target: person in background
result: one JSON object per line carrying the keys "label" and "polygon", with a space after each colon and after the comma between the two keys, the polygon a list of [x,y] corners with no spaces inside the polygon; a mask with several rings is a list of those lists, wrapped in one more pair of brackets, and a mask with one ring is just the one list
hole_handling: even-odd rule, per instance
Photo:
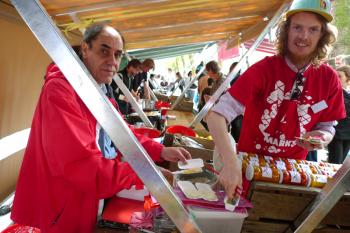
{"label": "person in background", "polygon": [[[209,99],[212,92],[212,89],[214,81],[212,78],[208,78],[206,87],[202,90],[202,92],[200,96],[200,100],[198,104],[198,109],[201,110],[205,105],[208,99]],[[208,127],[206,122],[203,119],[200,121],[204,128],[208,131],[209,131]]]}
{"label": "person in background", "polygon": [[160,86],[163,87],[167,87],[169,84],[167,80],[166,82],[166,78],[163,76],[161,76]]}
{"label": "person in background", "polygon": [[[149,82],[149,86],[151,90],[158,89],[160,88],[158,84],[157,79],[155,74],[151,74],[150,77]],[[159,76],[158,79],[160,79]]]}
{"label": "person in background", "polygon": [[199,76],[198,81],[198,94],[200,99],[200,97],[202,92],[208,85],[208,80],[210,77],[209,75],[204,72]]}
{"label": "person in background", "polygon": [[139,92],[141,93],[141,98],[146,99],[150,99],[150,93],[148,81],[148,73],[149,71],[154,69],[155,67],[154,59],[148,58],[142,62],[141,68],[142,72],[134,76],[136,77],[133,80],[133,89],[136,93],[137,92],[140,86],[144,86],[140,89],[143,89]]}
{"label": "person in background", "polygon": [[213,81],[211,92],[208,94],[210,95],[206,94],[205,95],[202,93],[203,97],[204,95],[205,101],[206,102],[207,102],[213,94],[214,94],[224,81],[224,77],[223,73],[220,72],[220,69],[218,63],[215,61],[210,61],[210,62],[206,64],[206,71],[208,75]]}
{"label": "person in background", "polygon": [[[279,25],[277,32],[277,55],[265,58],[250,67],[219,100],[206,117],[209,128],[219,152],[223,165],[218,179],[225,189],[228,198],[232,198],[236,194],[236,188],[242,188],[242,171],[237,156],[236,143],[231,144],[227,129],[227,125],[239,115],[244,113],[244,119],[238,145],[238,151],[296,159],[305,159],[307,152],[311,150],[324,148],[332,139],[335,132],[334,122],[345,117],[345,112],[342,94],[342,88],[336,72],[323,62],[327,57],[332,43],[336,41],[335,27],[329,24],[333,18],[331,14],[331,4],[329,0],[294,0],[285,17]],[[306,140],[296,138],[316,137],[321,140],[321,144],[313,144]]]}
{"label": "person in background", "polygon": [[335,128],[336,130],[335,136],[328,146],[329,155],[328,160],[331,164],[332,163],[342,164],[349,152],[350,146],[350,66],[346,65],[347,66],[342,66],[336,69],[343,89],[344,102],[346,111],[346,118],[338,121],[338,123]]}
{"label": "person in background", "polygon": [[[233,85],[235,81],[239,78],[241,71],[242,70],[240,70],[233,79],[230,83],[231,87]],[[230,67],[229,70],[228,74],[230,74],[236,66],[237,66],[238,62],[233,62]]]}
{"label": "person in background", "polygon": [[183,92],[184,88],[184,80],[181,74],[179,73],[181,72],[176,72],[176,80],[173,87],[173,91],[176,87],[176,85],[178,85],[180,90],[181,90],[181,94]]}
{"label": "person in background", "polygon": [[158,87],[159,89],[161,87],[160,83],[162,79],[162,76],[159,74],[158,73],[155,77],[155,82],[158,84],[156,84]]}
{"label": "person in background", "polygon": [[[197,84],[196,86],[195,81],[190,87],[187,92],[186,95],[186,97],[193,101],[196,94],[197,88]],[[188,83],[187,82],[186,86],[191,82],[193,78],[192,75],[193,77],[192,71],[189,71],[187,75],[188,79],[187,77]]]}
{"label": "person in background", "polygon": [[165,81],[169,82],[167,83],[171,83],[175,82],[176,78],[175,80],[175,74],[172,69],[173,68],[168,68],[167,71],[167,73],[164,78],[165,78]]}
{"label": "person in background", "polygon": [[207,87],[203,89],[200,100],[200,109],[202,109],[206,103],[206,101],[209,99],[205,96],[209,96],[211,95],[214,82],[215,81],[211,78],[210,77],[207,81],[208,83]]}
{"label": "person in background", "polygon": [[[97,220],[98,204],[100,199],[111,197],[121,190],[136,185],[142,185],[141,181],[136,174],[126,162],[120,162],[116,157],[119,153],[107,135],[65,77],[56,64],[51,63],[47,69],[45,82],[35,111],[28,143],[25,151],[17,185],[11,215],[13,221],[20,224],[39,228],[42,233],[92,233]],[[118,70],[120,61],[123,54],[124,40],[119,32],[106,24],[94,24],[86,29],[81,46],[80,57],[92,76],[106,94],[111,93],[111,89],[106,89],[106,84],[112,83],[112,78]],[[135,134],[141,144],[154,160],[185,161],[191,157],[187,150],[172,147],[166,148],[149,138]],[[112,104],[116,104],[111,97]]]}
{"label": "person in background", "polygon": [[204,63],[202,60],[199,65],[196,67],[195,72],[197,75],[202,68],[203,68],[204,64]]}
{"label": "person in background", "polygon": [[191,70],[187,73],[188,81],[189,83],[191,81],[193,77],[192,78],[193,74]]}
{"label": "person in background", "polygon": [[[128,89],[130,91],[134,98],[139,99],[139,97],[132,87],[132,83],[135,75],[136,75],[141,72],[141,62],[137,59],[132,59],[128,64],[122,71],[118,72],[119,77],[123,80],[123,82]],[[130,114],[132,111],[131,105],[130,104],[126,98],[125,95],[118,86],[116,82],[113,79],[111,85],[113,92],[114,98],[118,105],[119,109],[120,112],[124,115]]]}
{"label": "person in background", "polygon": [[[220,86],[223,82],[224,80],[224,76],[220,71],[219,64],[215,61],[211,61],[206,64],[206,71],[209,78],[207,80],[207,85],[202,91],[200,97],[199,109],[201,110]],[[201,122],[205,129],[209,131],[207,124],[203,118]]]}

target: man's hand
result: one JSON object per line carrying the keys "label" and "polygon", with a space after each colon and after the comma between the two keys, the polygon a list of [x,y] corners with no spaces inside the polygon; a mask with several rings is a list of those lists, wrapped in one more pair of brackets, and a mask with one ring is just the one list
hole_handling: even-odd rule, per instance
{"label": "man's hand", "polygon": [[222,185],[225,189],[226,194],[229,199],[232,199],[234,196],[239,195],[239,192],[236,193],[236,189],[242,190],[242,175],[240,162],[238,160],[236,147],[234,139],[231,140],[230,136],[227,132],[227,127],[225,118],[221,115],[215,112],[209,112],[207,115],[207,119],[209,130],[213,137],[216,146],[220,155],[223,165],[223,169],[220,171],[219,180]]}
{"label": "man's hand", "polygon": [[[297,139],[296,143],[297,145],[306,149],[309,151],[321,149],[325,148],[331,141],[333,139],[333,135],[328,132],[319,130],[315,130],[306,133],[303,135],[302,139]],[[311,140],[308,140],[312,138],[319,139],[320,141],[320,143],[314,143],[309,141]],[[305,139],[307,140],[302,140]]]}
{"label": "man's hand", "polygon": [[238,189],[242,190],[242,173],[241,168],[237,161],[231,164],[224,164],[224,166],[220,173],[219,177],[219,182],[221,183],[225,190],[226,194],[229,199],[231,199],[240,193],[236,193],[236,189]]}
{"label": "man's hand", "polygon": [[189,152],[183,148],[181,147],[164,147],[161,153],[161,158],[162,158],[167,161],[174,162],[182,161],[182,162],[186,163],[186,160],[191,159],[191,156]]}

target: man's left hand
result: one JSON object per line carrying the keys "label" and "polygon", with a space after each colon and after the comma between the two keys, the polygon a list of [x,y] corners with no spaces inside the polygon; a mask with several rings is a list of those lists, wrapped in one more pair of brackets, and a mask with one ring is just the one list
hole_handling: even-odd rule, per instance
{"label": "man's left hand", "polygon": [[161,158],[162,158],[167,161],[174,162],[182,161],[182,162],[186,163],[186,160],[191,159],[191,156],[189,152],[183,148],[181,147],[164,147],[161,153]]}
{"label": "man's left hand", "polygon": [[305,133],[303,136],[304,139],[317,138],[321,139],[320,140],[320,143],[314,143],[310,142],[310,140],[297,139],[296,144],[308,150],[309,151],[321,149],[323,149],[330,143],[333,138],[333,135],[328,132],[319,130],[315,130]]}

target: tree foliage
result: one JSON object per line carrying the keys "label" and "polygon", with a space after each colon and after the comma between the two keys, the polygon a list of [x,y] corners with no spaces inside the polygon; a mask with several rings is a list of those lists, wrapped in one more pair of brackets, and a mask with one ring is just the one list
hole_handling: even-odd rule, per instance
{"label": "tree foliage", "polygon": [[338,29],[338,39],[334,47],[334,55],[349,54],[350,54],[350,0],[336,0],[333,2],[334,6],[334,22],[333,22]]}

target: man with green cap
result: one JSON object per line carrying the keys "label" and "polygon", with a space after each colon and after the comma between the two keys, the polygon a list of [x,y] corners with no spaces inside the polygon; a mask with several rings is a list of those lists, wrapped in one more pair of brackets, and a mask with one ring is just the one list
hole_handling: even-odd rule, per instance
{"label": "man with green cap", "polygon": [[[327,57],[331,45],[336,39],[335,27],[329,24],[333,18],[330,12],[331,4],[329,0],[295,0],[277,30],[277,55],[265,58],[249,68],[220,99],[206,118],[211,133],[213,137],[223,164],[219,179],[224,187],[229,198],[234,197],[236,188],[240,188],[242,184],[242,174],[235,143],[231,144],[227,131],[227,125],[239,115],[244,114],[243,124],[238,144],[238,151],[295,159],[305,159],[308,151],[322,148],[330,142],[335,132],[333,126],[335,121],[345,117],[345,113],[341,86],[336,73],[332,68],[322,63]],[[320,142],[316,144],[296,138],[311,138],[317,138]]]}

